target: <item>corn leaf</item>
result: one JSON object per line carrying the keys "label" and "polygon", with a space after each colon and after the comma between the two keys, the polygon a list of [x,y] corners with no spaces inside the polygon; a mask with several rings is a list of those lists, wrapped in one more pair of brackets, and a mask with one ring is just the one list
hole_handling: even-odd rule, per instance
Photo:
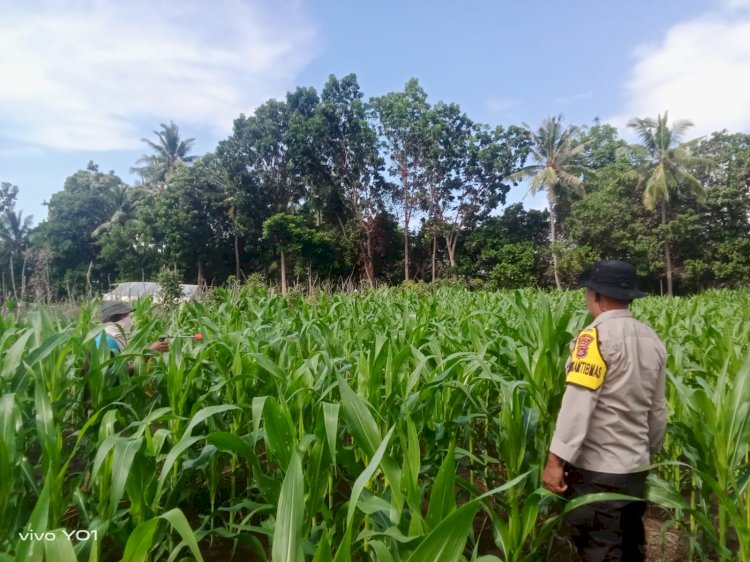
{"label": "corn leaf", "polygon": [[472,501],[458,509],[440,522],[420,544],[406,562],[418,562],[453,561],[459,560],[464,548],[474,517],[479,506],[478,501]]}
{"label": "corn leaf", "polygon": [[301,462],[298,455],[295,451],[291,456],[291,460],[283,482],[279,499],[273,538],[272,555],[272,562],[298,562],[303,560],[302,537],[304,510],[304,483]]}
{"label": "corn leaf", "polygon": [[46,562],[79,562],[70,539],[59,529],[54,532],[55,536],[55,540],[50,541],[44,540],[45,558]]}

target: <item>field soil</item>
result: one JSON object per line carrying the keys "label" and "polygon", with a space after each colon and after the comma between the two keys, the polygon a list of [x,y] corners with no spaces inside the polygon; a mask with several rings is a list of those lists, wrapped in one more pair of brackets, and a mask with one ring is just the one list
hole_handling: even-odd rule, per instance
{"label": "field soil", "polygon": [[[665,517],[663,510],[650,505],[644,518],[647,547],[646,562],[688,562],[688,554],[687,537],[683,530],[670,525],[664,527]],[[561,537],[557,541],[555,557],[549,562],[578,562],[579,558],[572,543],[565,538]]]}
{"label": "field soil", "polygon": [[665,528],[664,534],[662,537],[662,528],[663,522],[659,517],[648,513],[644,519],[644,524],[646,532],[647,548],[647,560],[650,562],[664,562],[668,561],[683,562],[688,560],[687,538],[682,530],[669,526]]}

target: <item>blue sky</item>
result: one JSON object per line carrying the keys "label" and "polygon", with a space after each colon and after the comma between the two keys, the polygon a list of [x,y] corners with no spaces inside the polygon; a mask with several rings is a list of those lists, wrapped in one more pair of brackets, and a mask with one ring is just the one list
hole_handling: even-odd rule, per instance
{"label": "blue sky", "polygon": [[[147,148],[141,141],[163,122],[176,121],[184,137],[196,137],[196,154],[210,151],[231,132],[232,119],[299,85],[321,88],[330,74],[356,73],[366,97],[401,89],[408,78],[416,76],[433,101],[457,102],[473,119],[494,125],[537,124],[546,116],[563,113],[567,121],[584,126],[597,116],[618,126],[623,135],[628,118],[652,116],[669,109],[671,117],[694,120],[693,137],[716,130],[750,131],[750,0],[635,0],[628,2],[511,0],[481,1],[364,1],[132,0],[127,2],[84,0],[0,0],[0,108],[0,179],[20,186],[18,207],[39,221],[47,215],[42,202],[63,187],[64,179],[93,160],[105,171],[112,169],[128,182],[136,181],[127,171]],[[526,198],[525,206],[541,208],[543,200]],[[522,199],[521,189],[509,196],[509,203]]]}

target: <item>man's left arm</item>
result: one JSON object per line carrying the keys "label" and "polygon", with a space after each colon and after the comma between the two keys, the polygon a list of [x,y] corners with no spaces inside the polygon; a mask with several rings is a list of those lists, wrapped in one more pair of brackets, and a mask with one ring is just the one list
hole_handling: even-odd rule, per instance
{"label": "man's left arm", "polygon": [[555,433],[550,445],[547,462],[542,478],[545,487],[556,493],[563,493],[567,488],[563,475],[564,461],[574,463],[579,454],[582,443],[588,431],[590,418],[598,400],[599,390],[593,390],[572,384],[568,384],[564,395],[560,412],[558,416]]}
{"label": "man's left arm", "polygon": [[[568,488],[564,481],[563,471],[565,461],[574,464],[580,452],[581,447],[589,429],[590,420],[597,403],[601,389],[608,371],[608,366],[616,361],[619,348],[611,345],[602,345],[599,339],[599,333],[595,331],[593,340],[589,337],[583,354],[576,353],[576,357],[587,357],[589,345],[594,352],[588,360],[601,367],[601,371],[596,378],[582,377],[577,373],[573,360],[573,354],[578,347],[583,335],[591,332],[584,330],[571,348],[571,355],[566,364],[566,377],[567,385],[557,420],[555,432],[549,448],[547,463],[543,475],[543,484],[550,490],[557,493],[563,492]],[[601,352],[601,357],[598,361],[595,356]]]}
{"label": "man's left arm", "polygon": [[654,395],[651,408],[648,415],[649,439],[649,451],[652,456],[661,450],[666,430],[667,420],[667,405],[665,395],[665,380],[666,376],[665,369],[665,364],[662,365],[654,391]]}
{"label": "man's left arm", "polygon": [[558,416],[555,433],[550,445],[550,451],[562,459],[574,463],[580,451],[581,446],[588,431],[589,421],[597,403],[599,394],[599,390],[592,390],[572,384],[568,384],[564,395],[560,412]]}

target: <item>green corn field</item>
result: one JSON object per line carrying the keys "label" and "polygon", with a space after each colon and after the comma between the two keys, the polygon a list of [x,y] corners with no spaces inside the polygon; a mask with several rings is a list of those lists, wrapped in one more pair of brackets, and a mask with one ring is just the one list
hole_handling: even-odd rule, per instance
{"label": "green corn field", "polygon": [[[137,304],[135,330],[125,352],[113,358],[95,342],[100,333],[95,304],[83,306],[74,318],[53,307],[0,316],[0,562],[147,560],[250,560],[334,562],[369,560],[391,562],[568,560],[570,548],[558,535],[562,515],[575,506],[541,488],[541,474],[564,388],[564,366],[570,340],[588,322],[582,292],[471,292],[455,288],[430,291],[379,289],[356,294],[279,295],[256,288],[215,289],[206,300],[163,311],[147,302]],[[649,497],[661,516],[662,529],[679,532],[690,560],[750,560],[750,464],[750,295],[746,292],[715,291],[688,298],[647,298],[634,302],[634,314],[654,327],[667,346],[670,416],[665,448],[651,472]],[[162,334],[190,334],[203,333],[202,341],[174,337],[167,355],[142,352]]]}

